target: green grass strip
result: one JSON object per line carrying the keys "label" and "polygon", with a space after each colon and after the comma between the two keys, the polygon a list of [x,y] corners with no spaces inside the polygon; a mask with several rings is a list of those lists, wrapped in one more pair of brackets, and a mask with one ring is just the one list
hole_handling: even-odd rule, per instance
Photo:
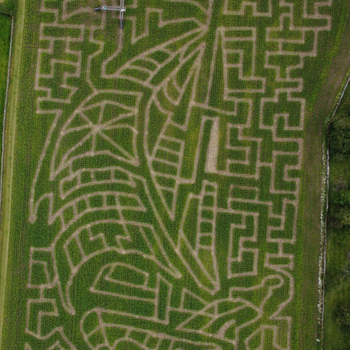
{"label": "green grass strip", "polygon": [[[3,145],[4,141],[3,134],[4,132],[3,127],[5,123],[6,115],[6,110],[5,108],[7,99],[8,89],[8,80],[10,65],[9,63],[10,59],[11,43],[13,23],[11,23],[11,17],[4,14],[0,14],[0,27],[2,30],[0,33],[0,138],[1,170],[3,161]],[[2,176],[0,176],[0,202],[1,200]],[[1,215],[0,218],[1,221]]]}
{"label": "green grass strip", "polygon": [[17,107],[18,93],[20,74],[20,68],[22,48],[25,8],[25,0],[18,0],[18,4],[15,22],[15,27],[13,39],[10,76],[10,81],[8,94],[9,98],[7,102],[7,120],[5,132],[6,146],[4,159],[3,184],[2,210],[1,214],[2,220],[0,230],[0,349],[2,349],[2,334],[4,319],[4,310],[7,275],[8,254],[11,210],[11,197],[12,189],[15,142],[15,137],[17,113]]}

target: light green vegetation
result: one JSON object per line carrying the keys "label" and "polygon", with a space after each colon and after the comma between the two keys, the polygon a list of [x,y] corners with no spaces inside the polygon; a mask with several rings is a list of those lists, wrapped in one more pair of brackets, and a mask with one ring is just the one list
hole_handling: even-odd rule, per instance
{"label": "light green vegetation", "polygon": [[[17,44],[13,45],[12,60],[10,75],[10,81],[8,93],[10,97],[7,103],[7,120],[5,134],[6,146],[4,150],[3,178],[2,201],[1,211],[0,254],[1,258],[0,263],[0,327],[2,330],[5,320],[5,305],[6,290],[8,278],[8,262],[10,230],[11,206],[12,202],[11,200],[13,167],[15,139],[15,135],[17,111],[17,105],[18,87],[20,71],[20,58],[22,50],[22,39],[24,20],[25,7],[23,6],[18,8],[17,15],[17,22],[15,34],[13,40]],[[3,332],[0,332],[0,346],[2,346],[2,336]]]}
{"label": "light green vegetation", "polygon": [[[15,49],[22,50],[20,69],[18,94],[11,94],[10,108],[16,128],[10,131],[6,195],[7,203],[2,233],[11,232],[8,253],[6,298],[2,345],[4,349],[46,349],[58,342],[63,348],[144,349],[202,349],[313,349],[317,347],[319,230],[308,231],[308,225],[318,226],[320,210],[306,218],[310,195],[307,189],[309,169],[303,162],[306,133],[319,93],[328,76],[333,57],[337,56],[347,17],[347,6],[342,0],[334,0],[333,5],[319,7],[312,0],[303,13],[303,1],[294,1],[280,7],[280,1],[250,3],[242,1],[138,1],[135,7],[128,0],[124,31],[118,30],[119,18],[111,13],[99,13],[91,10],[99,1],[42,1],[26,0],[23,42],[18,38]],[[321,162],[313,171],[321,172]],[[315,136],[320,143],[323,132]]]}
{"label": "light green vegetation", "polygon": [[[1,30],[0,35],[0,122],[0,136],[2,132],[3,123],[2,122],[4,114],[5,97],[6,93],[7,79],[8,68],[9,50],[10,45],[11,25],[11,18],[8,16],[0,13],[0,26]],[[0,155],[2,150],[2,141],[1,143],[2,136],[1,135],[0,141]]]}

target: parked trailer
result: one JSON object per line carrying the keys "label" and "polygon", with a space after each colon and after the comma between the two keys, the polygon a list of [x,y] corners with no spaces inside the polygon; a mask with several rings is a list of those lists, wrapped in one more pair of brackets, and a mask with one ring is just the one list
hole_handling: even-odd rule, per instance
{"label": "parked trailer", "polygon": [[120,1],[120,5],[119,7],[113,6],[100,6],[95,8],[94,10],[97,11],[104,11],[102,10],[109,11],[114,11],[119,12],[120,26],[120,27],[122,30],[124,26],[123,23],[123,17],[124,13],[126,10],[124,3],[124,0],[122,0]]}

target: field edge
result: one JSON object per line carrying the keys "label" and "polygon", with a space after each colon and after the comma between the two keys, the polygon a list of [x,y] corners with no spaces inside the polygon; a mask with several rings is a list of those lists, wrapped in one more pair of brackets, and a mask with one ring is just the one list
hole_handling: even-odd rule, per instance
{"label": "field edge", "polygon": [[[350,73],[350,57],[346,54],[350,49],[350,4],[348,4],[348,9],[347,20],[342,32],[337,50],[331,59],[330,65],[327,69],[327,74],[320,90],[317,95],[316,101],[307,120],[305,139],[305,147],[303,163],[308,165],[308,171],[304,171],[304,184],[302,192],[309,188],[314,189],[308,193],[313,193],[313,196],[305,196],[302,219],[304,226],[303,233],[312,237],[319,237],[317,251],[318,264],[319,268],[317,278],[317,282],[318,288],[315,288],[315,298],[317,293],[318,322],[317,337],[317,350],[324,349],[324,291],[326,234],[326,227],[325,227],[327,204],[327,185],[325,177],[327,173],[327,132],[329,120],[337,105],[344,89]],[[309,259],[308,254],[304,254],[302,260],[306,270],[308,266]],[[311,238],[303,249],[304,253],[310,252],[311,244]],[[304,281],[305,288],[311,281]]]}
{"label": "field edge", "polygon": [[22,45],[24,24],[25,6],[25,0],[18,0],[17,11],[14,20],[14,29],[12,35],[13,44],[11,50],[11,58],[9,62],[10,67],[9,74],[9,82],[7,106],[7,122],[4,129],[4,143],[6,139],[6,147],[3,151],[4,157],[2,183],[1,213],[0,238],[1,241],[0,262],[0,349],[2,349],[2,339],[5,309],[4,309],[6,297],[7,281],[8,247],[10,239],[9,234],[10,230],[11,202],[13,166],[14,164],[15,138],[17,113],[17,99],[19,86],[20,72],[20,67],[22,52]]}

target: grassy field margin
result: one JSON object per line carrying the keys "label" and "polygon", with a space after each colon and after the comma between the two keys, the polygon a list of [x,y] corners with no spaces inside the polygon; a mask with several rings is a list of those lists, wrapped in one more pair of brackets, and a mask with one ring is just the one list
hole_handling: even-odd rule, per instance
{"label": "grassy field margin", "polygon": [[2,347],[2,337],[4,318],[4,307],[6,295],[6,289],[8,254],[10,226],[11,208],[12,179],[14,159],[16,125],[17,113],[17,102],[20,74],[20,65],[21,61],[25,8],[25,0],[18,0],[17,12],[14,22],[13,41],[11,59],[9,63],[11,67],[10,71],[9,80],[7,107],[7,122],[4,129],[3,140],[6,140],[6,147],[3,152],[3,183],[1,203],[1,212],[0,241],[0,350]]}
{"label": "grassy field margin", "polygon": [[[309,115],[307,121],[305,140],[304,162],[305,166],[303,177],[304,186],[303,191],[307,191],[308,194],[305,199],[303,214],[301,216],[304,223],[304,241],[303,256],[302,260],[305,270],[309,270],[310,262],[316,259],[315,253],[318,255],[319,267],[318,275],[302,282],[306,291],[308,285],[318,283],[318,292],[315,287],[315,293],[318,293],[318,303],[317,307],[319,316],[317,333],[318,345],[317,349],[324,349],[324,343],[323,315],[324,311],[324,290],[326,233],[325,228],[326,213],[327,207],[327,184],[326,177],[327,173],[326,158],[327,146],[326,148],[327,125],[332,114],[335,109],[348,78],[350,62],[350,58],[349,54],[350,48],[350,4],[348,4],[348,11],[347,20],[339,38],[339,43],[336,47],[337,52],[333,55],[329,67],[324,70],[327,74],[323,81],[322,87],[317,95],[316,100],[312,108],[308,110]],[[318,254],[314,247],[315,242],[312,237],[319,237],[319,243]],[[311,299],[311,295],[304,295],[304,299]],[[305,333],[305,338],[312,336],[311,330],[307,336]],[[308,317],[307,312],[305,314],[305,321]]]}
{"label": "grassy field margin", "polygon": [[[9,37],[9,43],[7,51],[8,56],[6,61],[7,67],[6,74],[5,79],[6,77],[6,84],[5,89],[1,88],[0,95],[1,100],[0,103],[1,111],[3,112],[1,124],[0,128],[1,138],[1,142],[0,151],[1,155],[0,176],[0,213],[1,211],[2,185],[3,161],[4,156],[3,152],[5,144],[4,131],[4,127],[6,123],[6,111],[8,95],[9,81],[10,71],[11,63],[10,65],[11,57],[12,45],[14,22],[14,17],[10,17],[8,15],[0,13],[0,15],[6,17],[7,21],[11,18],[11,23]],[[1,78],[1,87],[2,85],[4,80],[3,79],[4,76],[2,72]],[[3,62],[1,62],[1,66],[4,67]],[[1,221],[1,214],[0,216],[0,223]]]}
{"label": "grassy field margin", "polygon": [[[7,73],[7,82],[6,89],[4,107],[3,122],[2,139],[1,158],[1,162],[0,189],[0,213],[1,211],[2,197],[2,193],[3,187],[2,189],[3,179],[4,160],[5,140],[5,128],[6,124],[7,106],[10,78],[11,63],[12,49],[13,33],[14,25],[14,17],[12,17],[11,26],[11,34],[9,52],[9,57]],[[0,226],[1,224],[1,220],[2,216],[0,214]],[[0,246],[1,248],[1,243]]]}

